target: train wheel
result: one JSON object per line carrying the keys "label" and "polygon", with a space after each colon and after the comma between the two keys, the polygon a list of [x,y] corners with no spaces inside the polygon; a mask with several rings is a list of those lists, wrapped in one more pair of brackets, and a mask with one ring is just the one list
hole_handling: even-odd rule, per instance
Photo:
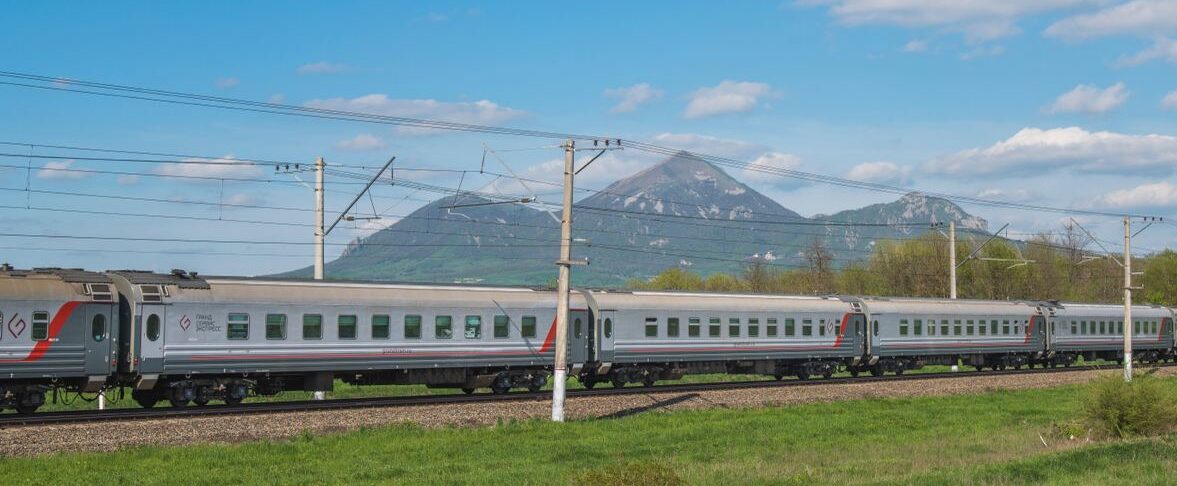
{"label": "train wheel", "polygon": [[152,408],[159,402],[159,395],[153,390],[132,390],[132,397],[134,401],[144,408]]}
{"label": "train wheel", "polygon": [[493,394],[500,395],[508,393],[510,390],[510,386],[502,384],[496,382],[496,383],[492,384],[490,388]]}
{"label": "train wheel", "polygon": [[626,386],[626,381],[622,378],[618,377],[614,377],[611,381],[612,385],[616,388],[622,388]]}
{"label": "train wheel", "polygon": [[785,375],[782,373],[777,373],[773,375],[776,380],[778,381],[783,380],[783,379]]}
{"label": "train wheel", "polygon": [[192,401],[195,405],[200,406],[205,406],[209,403],[209,399],[205,398],[197,398]]}
{"label": "train wheel", "polygon": [[822,374],[823,379],[829,379],[833,377],[834,371],[831,369],[826,369]]}
{"label": "train wheel", "polygon": [[588,379],[582,382],[582,384],[585,389],[589,389],[590,390],[594,388],[598,381],[590,379]]}
{"label": "train wheel", "polygon": [[872,367],[870,370],[870,374],[875,377],[878,377],[883,375],[883,373],[882,369],[876,366],[877,367]]}
{"label": "train wheel", "polygon": [[807,380],[810,376],[808,373],[804,372],[798,372],[797,376],[799,380]]}
{"label": "train wheel", "polygon": [[224,399],[225,404],[232,406],[240,405],[243,401],[243,397],[236,397],[231,395],[227,395]]}
{"label": "train wheel", "polygon": [[904,369],[902,368],[898,368],[897,370],[896,368],[895,375],[898,376],[902,376],[904,372]]}
{"label": "train wheel", "polygon": [[26,405],[17,403],[14,407],[17,413],[24,415],[28,415],[34,413],[40,407],[37,405]]}
{"label": "train wheel", "polygon": [[460,388],[462,392],[467,395],[471,395],[475,392],[475,388],[469,387]]}
{"label": "train wheel", "polygon": [[852,377],[856,378],[859,376],[860,372],[858,369],[851,369],[849,372],[851,376]]}
{"label": "train wheel", "polygon": [[983,371],[984,366],[982,365],[975,365],[975,370],[978,372]]}
{"label": "train wheel", "polygon": [[657,379],[652,375],[648,375],[644,377],[642,382],[644,387],[653,387],[656,383]]}
{"label": "train wheel", "polygon": [[169,401],[172,406],[176,408],[183,408],[187,406],[192,398],[191,395],[190,389],[182,387],[174,387],[169,394]]}

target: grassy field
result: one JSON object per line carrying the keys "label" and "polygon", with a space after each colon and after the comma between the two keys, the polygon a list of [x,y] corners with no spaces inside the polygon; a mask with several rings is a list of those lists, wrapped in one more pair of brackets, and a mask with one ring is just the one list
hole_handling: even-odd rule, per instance
{"label": "grassy field", "polygon": [[[583,421],[557,425],[541,421],[503,424],[495,427],[426,429],[404,425],[322,436],[306,436],[291,441],[133,449],[110,454],[77,454],[0,460],[6,484],[83,483],[96,476],[117,483],[295,484],[414,483],[447,484],[603,484],[624,476],[641,483],[679,479],[691,484],[1017,484],[1170,483],[1177,464],[1177,438],[1110,444],[1087,443],[1083,439],[1069,440],[1058,426],[1075,418],[1087,386],[1068,387],[947,397],[854,401],[749,410],[712,410],[641,414],[619,419]],[[1177,394],[1177,380],[1166,379],[1168,389]]]}
{"label": "grassy field", "polygon": [[[328,393],[327,398],[350,398],[437,395],[445,395],[461,393],[459,389],[429,388],[423,385],[383,385],[355,386],[336,380],[333,392]],[[706,374],[704,375],[688,375],[679,380],[659,381],[659,385],[687,383],[703,383],[770,380],[771,377],[760,375],[742,375]],[[87,410],[97,410],[97,401],[88,401],[71,396],[62,395],[57,403],[53,403],[50,396],[46,405],[40,408],[38,412]],[[291,391],[268,397],[253,396],[247,399],[246,403],[261,402],[308,400],[312,398],[311,392]],[[117,391],[108,392],[111,399],[107,404],[108,408],[134,408],[140,406],[130,398],[130,389],[124,389],[124,399],[118,400]],[[926,366],[920,370],[908,371],[909,374],[932,373],[941,373],[950,371],[949,366]],[[581,389],[584,387],[575,379],[569,379],[568,389]],[[171,406],[164,400],[155,405],[159,407]],[[848,372],[837,373],[837,377],[850,377]],[[972,372],[971,368],[961,367],[961,372]],[[1108,364],[1102,361],[1085,364],[1090,365]],[[611,384],[600,384],[599,387],[611,387]],[[639,387],[641,384],[630,384],[629,387]],[[490,393],[485,388],[479,393]],[[3,413],[15,413],[9,409]],[[544,389],[551,390],[550,384]],[[1085,365],[1081,360],[1078,366]]]}

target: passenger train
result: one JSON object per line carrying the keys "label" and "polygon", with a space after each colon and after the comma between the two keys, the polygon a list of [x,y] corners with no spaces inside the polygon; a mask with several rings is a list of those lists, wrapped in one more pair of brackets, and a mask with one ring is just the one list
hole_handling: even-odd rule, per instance
{"label": "passenger train", "polygon": [[[47,392],[94,392],[130,386],[133,399],[146,408],[165,400],[176,407],[220,401],[235,405],[251,395],[272,395],[288,390],[330,391],[336,378],[351,384],[417,384],[504,393],[514,388],[540,389],[552,374],[557,296],[551,289],[201,276],[178,270],[165,274],[140,271],[91,272],[71,269],[0,269],[0,407],[30,414],[45,403]],[[667,292],[575,290],[569,312],[569,372],[589,389],[600,383],[648,385],[694,373],[750,373],[777,377],[829,377],[842,369],[852,374],[902,373],[929,364],[962,364],[978,370],[1071,365],[1077,358],[1122,360],[1122,306],[1115,305],[835,296],[794,296]],[[1155,306],[1134,306],[1134,357],[1148,363],[1175,359],[1173,310]]]}

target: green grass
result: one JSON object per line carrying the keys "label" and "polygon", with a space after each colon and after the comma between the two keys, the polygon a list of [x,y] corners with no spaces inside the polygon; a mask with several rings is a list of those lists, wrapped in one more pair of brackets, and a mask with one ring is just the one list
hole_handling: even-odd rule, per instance
{"label": "green grass", "polygon": [[[842,483],[968,484],[1079,483],[1090,474],[1107,482],[1160,483],[1177,465],[1177,444],[1171,439],[1074,449],[1083,441],[1071,441],[1058,432],[1058,424],[1076,419],[1090,385],[943,397],[852,401],[745,410],[707,410],[639,414],[623,418],[580,421],[559,425],[543,421],[509,422],[494,427],[425,429],[417,426],[398,425],[334,435],[306,436],[287,441],[133,449],[107,454],[89,453],[0,460],[6,484],[85,483],[96,477],[115,483],[295,484],[416,483],[443,484],[625,484],[624,478],[682,479],[691,484],[813,484]],[[1163,380],[1168,393],[1177,393],[1177,379]]]}

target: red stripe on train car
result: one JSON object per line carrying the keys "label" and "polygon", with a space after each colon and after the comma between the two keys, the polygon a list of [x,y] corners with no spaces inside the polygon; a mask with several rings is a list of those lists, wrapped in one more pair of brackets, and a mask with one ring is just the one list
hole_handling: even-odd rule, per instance
{"label": "red stripe on train car", "polygon": [[37,342],[29,355],[24,358],[18,359],[1,359],[0,363],[34,362],[39,360],[45,355],[71,315],[78,305],[82,303],[78,301],[71,301],[63,304],[55,314],[49,326],[47,339]]}
{"label": "red stripe on train car", "polygon": [[545,353],[549,351],[553,348],[556,331],[556,325],[557,319],[554,317],[550,328],[547,334],[539,352],[541,353]]}

